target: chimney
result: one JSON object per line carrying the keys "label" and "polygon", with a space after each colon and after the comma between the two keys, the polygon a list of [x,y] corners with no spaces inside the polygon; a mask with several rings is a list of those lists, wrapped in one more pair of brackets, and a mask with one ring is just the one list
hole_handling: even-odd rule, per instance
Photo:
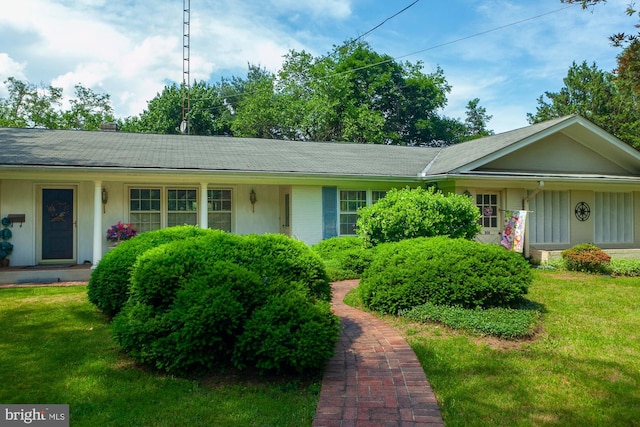
{"label": "chimney", "polygon": [[118,128],[117,123],[113,122],[108,122],[110,123],[101,123],[100,125],[100,129],[101,131],[110,132],[117,132],[118,130]]}

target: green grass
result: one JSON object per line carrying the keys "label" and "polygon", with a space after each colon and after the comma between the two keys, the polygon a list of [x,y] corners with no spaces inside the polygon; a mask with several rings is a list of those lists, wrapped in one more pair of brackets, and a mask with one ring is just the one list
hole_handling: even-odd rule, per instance
{"label": "green grass", "polygon": [[438,323],[422,324],[394,318],[395,325],[403,331],[418,357],[436,394],[446,426],[640,426],[640,278],[614,278],[561,271],[537,271],[527,297],[543,306],[542,325],[533,338],[519,341],[488,338],[450,329]]}
{"label": "green grass", "polygon": [[70,421],[73,426],[298,426],[311,425],[321,385],[318,380],[303,382],[291,379],[254,380],[229,374],[197,379],[183,379],[165,375],[137,365],[117,348],[111,339],[108,321],[87,301],[86,286],[74,287],[0,288],[0,403],[57,403],[70,405]]}

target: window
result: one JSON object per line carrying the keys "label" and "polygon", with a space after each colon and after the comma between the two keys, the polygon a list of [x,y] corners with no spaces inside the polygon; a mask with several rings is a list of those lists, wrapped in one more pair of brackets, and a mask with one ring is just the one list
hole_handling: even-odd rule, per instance
{"label": "window", "polygon": [[169,189],[167,192],[167,224],[169,227],[179,225],[197,225],[197,190],[193,189]]}
{"label": "window", "polygon": [[633,202],[632,193],[595,192],[594,218],[595,226],[595,242],[600,243],[632,243],[634,230],[633,223]]}
{"label": "window", "polygon": [[130,223],[136,228],[139,233],[160,229],[161,227],[161,213],[160,204],[161,190],[158,188],[132,188],[130,191]]}
{"label": "window", "polygon": [[357,217],[357,210],[362,207],[365,207],[367,203],[367,191],[354,191],[350,190],[346,191],[340,191],[340,202],[339,206],[340,210],[340,235],[355,235],[355,228]]}
{"label": "window", "polygon": [[479,223],[482,227],[487,228],[498,228],[498,217],[497,194],[476,194],[476,204],[479,209],[481,214],[481,218],[479,219]]}
{"label": "window", "polygon": [[387,191],[383,191],[373,190],[371,194],[372,194],[372,204],[375,204],[377,201],[386,196]]}
{"label": "window", "polygon": [[231,232],[232,202],[232,193],[230,189],[210,189],[208,192],[208,222],[209,228],[224,230],[224,231]]}

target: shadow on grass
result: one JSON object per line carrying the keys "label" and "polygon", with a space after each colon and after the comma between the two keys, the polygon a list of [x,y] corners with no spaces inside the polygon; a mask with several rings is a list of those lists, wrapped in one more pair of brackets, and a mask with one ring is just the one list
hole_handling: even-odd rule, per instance
{"label": "shadow on grass", "polygon": [[318,390],[305,384],[299,388],[255,382],[234,384],[226,383],[219,387],[209,386],[196,379],[181,379],[138,366],[112,342],[108,320],[87,302],[86,289],[65,291],[60,288],[53,292],[35,293],[29,290],[0,293],[0,369],[0,403],[64,403],[70,405],[71,426],[115,425],[143,426],[182,425],[196,426],[269,425],[298,426],[311,424],[315,411]]}

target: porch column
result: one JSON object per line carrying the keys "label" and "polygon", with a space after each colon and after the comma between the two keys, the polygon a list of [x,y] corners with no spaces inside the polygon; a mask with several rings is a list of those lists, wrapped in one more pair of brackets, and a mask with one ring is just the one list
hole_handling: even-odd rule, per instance
{"label": "porch column", "polygon": [[199,222],[200,228],[204,229],[208,228],[208,184],[205,182],[200,184],[200,207],[199,216],[200,214]]}
{"label": "porch column", "polygon": [[93,241],[93,263],[92,268],[95,268],[102,257],[102,239],[103,235],[102,224],[102,181],[94,181],[94,196]]}

